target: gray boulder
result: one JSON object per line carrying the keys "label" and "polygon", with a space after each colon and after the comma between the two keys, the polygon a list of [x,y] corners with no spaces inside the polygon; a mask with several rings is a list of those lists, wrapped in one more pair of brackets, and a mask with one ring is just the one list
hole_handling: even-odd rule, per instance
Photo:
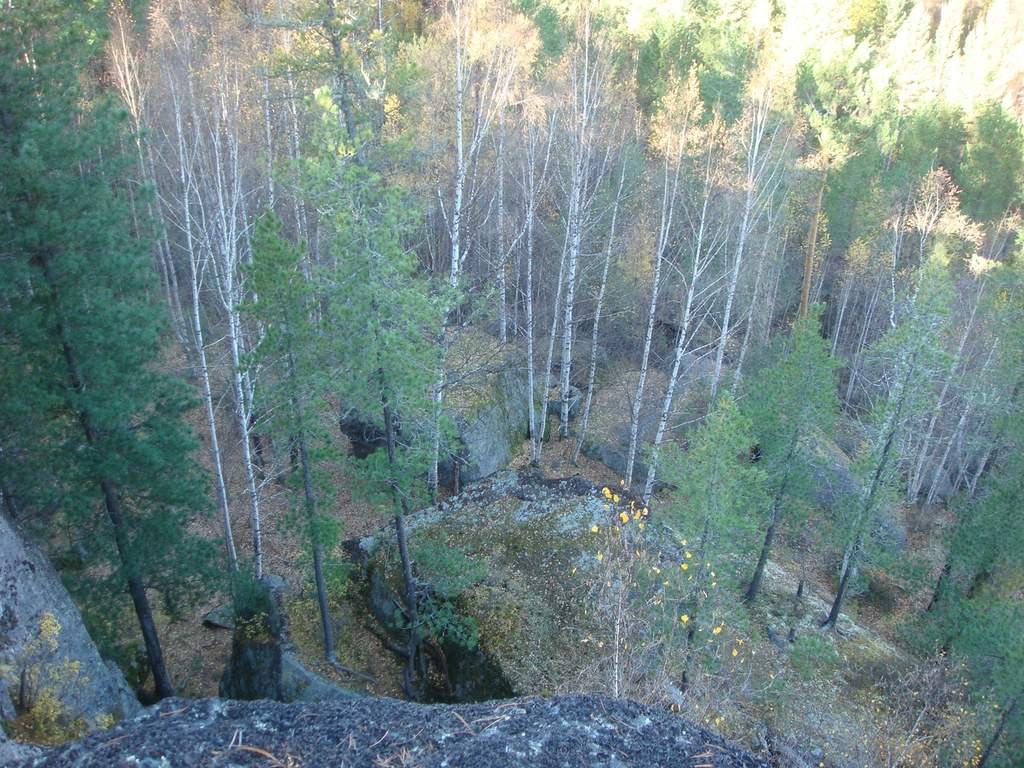
{"label": "gray boulder", "polygon": [[[581,448],[583,454],[602,463],[620,478],[625,477],[628,464],[628,450],[630,435],[630,430],[628,422],[615,427],[610,433],[594,430],[590,430]],[[643,459],[645,447],[653,442],[656,433],[658,416],[654,412],[640,413],[637,452],[634,461],[633,480],[641,485],[646,479],[649,467]],[[658,482],[656,488],[664,487],[664,483]]]}
{"label": "gray boulder", "polygon": [[814,461],[812,471],[814,482],[814,495],[816,503],[825,510],[832,509],[842,498],[851,496],[857,492],[857,482],[850,470],[850,458],[837,444],[826,437],[818,435],[813,442]]}
{"label": "gray boulder", "polygon": [[9,718],[11,706],[18,701],[18,688],[22,673],[26,671],[37,689],[47,689],[60,700],[69,723],[80,719],[88,729],[136,715],[142,709],[116,665],[105,662],[85,628],[78,610],[47,557],[0,514],[0,707]]}
{"label": "gray boulder", "polygon": [[[572,420],[577,416],[583,400],[583,392],[577,387],[570,385],[568,398],[569,404],[569,419]],[[549,400],[547,413],[550,415],[561,416],[562,400],[559,393],[556,389],[554,396]]]}
{"label": "gray boulder", "polygon": [[285,705],[269,701],[167,700],[148,710],[144,717],[103,734],[53,750],[31,764],[36,768],[87,768],[128,765],[154,767],[300,765],[306,768],[345,766],[353,768],[403,764],[426,768],[487,766],[491,768],[562,768],[569,765],[608,768],[713,765],[717,768],[767,768],[770,764],[664,709],[601,695],[569,695],[549,698],[535,697],[469,705],[426,705],[369,697],[348,701]]}
{"label": "gray boulder", "polygon": [[306,668],[297,656],[288,636],[286,619],[279,602],[280,593],[264,585],[262,592],[254,592],[249,598],[249,603],[233,620],[232,652],[219,686],[219,694],[225,698],[245,700],[267,699],[281,702],[334,700],[350,698],[359,695],[328,681]]}
{"label": "gray boulder", "polygon": [[448,415],[455,426],[460,447],[439,469],[441,483],[450,488],[456,487],[455,476],[457,467],[459,484],[470,483],[487,477],[506,466],[515,451],[526,437],[528,429],[528,385],[526,372],[520,368],[506,366],[496,371],[481,372],[460,384],[449,401]]}

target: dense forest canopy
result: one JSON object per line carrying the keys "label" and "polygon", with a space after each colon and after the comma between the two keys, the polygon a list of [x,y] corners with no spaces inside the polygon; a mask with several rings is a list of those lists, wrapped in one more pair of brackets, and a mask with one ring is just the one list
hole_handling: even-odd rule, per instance
{"label": "dense forest canopy", "polygon": [[[1024,253],[1024,7],[1019,0],[195,0],[3,0],[0,9],[0,486],[4,513],[47,543],[101,648],[163,698],[185,677],[168,662],[163,636],[215,593],[244,601],[255,579],[281,569],[281,542],[290,542],[316,606],[321,654],[337,666],[334,611],[349,568],[341,546],[357,519],[391,520],[401,572],[402,690],[421,698],[432,637],[475,642],[476,629],[451,613],[473,569],[425,596],[419,574],[451,555],[407,539],[407,516],[457,491],[465,456],[459,387],[476,369],[505,366],[523,375],[527,415],[521,461],[552,477],[573,474],[601,440],[609,510],[632,503],[621,524],[688,536],[670,643],[629,635],[678,676],[675,699],[635,683],[620,689],[617,633],[614,690],[701,713],[725,663],[696,642],[730,627],[770,649],[760,625],[765,574],[777,559],[803,591],[813,581],[828,597],[811,630],[790,630],[794,674],[813,681],[840,662],[841,616],[859,609],[904,661],[871,677],[880,710],[860,753],[827,752],[828,765],[1018,765],[1024,750],[1024,466]],[[739,684],[713,725],[753,744],[758,721],[788,704],[785,681]],[[643,558],[621,544],[597,552],[629,584]]]}

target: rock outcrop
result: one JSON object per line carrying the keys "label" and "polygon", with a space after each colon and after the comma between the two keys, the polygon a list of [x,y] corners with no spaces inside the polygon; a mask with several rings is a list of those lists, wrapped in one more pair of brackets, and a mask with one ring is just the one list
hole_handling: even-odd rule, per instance
{"label": "rock outcrop", "polygon": [[[543,694],[558,689],[593,664],[600,653],[587,638],[607,628],[590,609],[599,561],[594,557],[601,546],[591,527],[603,530],[614,522],[616,513],[609,508],[599,489],[581,477],[551,480],[531,471],[518,472],[507,469],[467,488],[461,495],[407,517],[406,525],[413,556],[427,548],[437,554],[416,559],[422,584],[453,579],[451,574],[438,573],[428,560],[440,558],[467,583],[452,607],[475,626],[479,640],[470,650],[446,647],[447,669],[451,690],[435,696],[434,701],[478,701],[505,696]],[[352,606],[357,615],[369,614],[398,641],[393,619],[394,605],[400,604],[401,580],[390,528],[377,535],[346,543],[351,558],[362,566],[362,584],[349,592],[350,599],[366,602]],[[658,547],[670,557],[672,542],[663,542]]]}
{"label": "rock outcrop", "polygon": [[[526,369],[512,348],[503,347],[487,334],[464,330],[449,351],[448,374],[444,413],[452,428],[454,439],[439,464],[439,482],[444,487],[457,492],[463,485],[481,480],[506,467],[528,433],[528,377]],[[384,431],[375,419],[343,407],[339,422],[340,431],[349,439],[353,456],[363,458],[384,447]],[[399,434],[405,426],[399,423]]]}
{"label": "rock outcrop", "polygon": [[37,699],[43,695],[55,697],[62,711],[60,718],[68,723],[78,722],[86,729],[136,714],[142,709],[116,666],[102,659],[83,623],[81,615],[45,554],[30,542],[0,514],[0,718],[11,720],[17,714],[15,705],[20,698]]}
{"label": "rock outcrop", "polygon": [[[461,382],[455,387],[447,411],[456,429],[460,445],[452,457],[439,468],[441,481],[446,487],[457,488],[464,483],[474,482],[487,477],[506,466],[521,442],[526,438],[528,429],[528,388],[525,370],[506,364],[497,370],[483,370]],[[455,479],[456,461],[458,465],[458,483]]]}
{"label": "rock outcrop", "polygon": [[421,705],[374,697],[312,705],[218,700],[167,700],[148,710],[142,717],[15,765],[19,768],[112,768],[123,766],[172,768],[183,767],[300,766],[304,768],[355,768],[379,766],[530,768],[585,766],[596,768],[659,768],[663,766],[705,766],[716,768],[768,768],[768,764],[677,716],[625,700],[595,695],[575,695],[550,698],[525,698],[461,706]]}
{"label": "rock outcrop", "polygon": [[219,694],[226,698],[244,700],[268,699],[284,703],[346,699],[359,695],[330,682],[306,668],[299,658],[289,637],[286,616],[280,604],[280,590],[275,588],[270,578],[264,577],[263,581],[253,586],[238,608],[231,612],[232,638],[232,652],[219,686]]}

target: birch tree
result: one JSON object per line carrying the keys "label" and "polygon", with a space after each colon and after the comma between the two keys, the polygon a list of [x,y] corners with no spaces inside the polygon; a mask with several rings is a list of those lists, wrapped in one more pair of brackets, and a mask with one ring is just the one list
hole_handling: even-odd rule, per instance
{"label": "birch tree", "polygon": [[727,233],[723,222],[715,216],[715,203],[720,194],[721,173],[719,153],[721,149],[721,126],[716,122],[712,122],[702,137],[703,151],[698,157],[699,163],[694,169],[694,176],[701,180],[693,183],[692,189],[684,198],[682,206],[691,245],[688,271],[681,274],[679,302],[680,312],[671,368],[668,377],[649,459],[649,464],[642,497],[644,505],[648,504],[654,490],[660,449],[666,433],[681,373],[682,364],[687,354],[694,331],[700,324],[698,317],[708,313],[718,289],[718,281],[703,282],[708,269],[716,262],[727,242]]}
{"label": "birch tree", "polygon": [[578,44],[569,61],[570,106],[567,111],[569,143],[569,170],[567,210],[565,223],[567,246],[565,301],[563,311],[560,378],[560,436],[568,437],[571,394],[572,349],[575,329],[574,316],[578,274],[584,231],[588,227],[590,206],[593,192],[603,173],[603,165],[594,179],[593,165],[598,114],[601,109],[608,66],[603,42],[592,39],[590,3],[585,1],[577,21]]}
{"label": "birch tree", "polygon": [[710,389],[711,401],[717,394],[731,327],[733,308],[749,237],[759,224],[767,203],[775,194],[782,180],[785,165],[784,160],[790,138],[788,127],[773,112],[772,92],[768,87],[752,94],[737,128],[742,167],[739,182],[740,218],[736,231],[735,247],[730,255],[731,267],[725,291],[725,302]]}
{"label": "birch tree", "polygon": [[612,255],[616,245],[616,227],[620,205],[622,201],[627,164],[623,157],[617,188],[613,204],[607,242],[604,252],[604,258],[595,305],[592,331],[590,360],[587,379],[586,394],[580,424],[572,457],[573,462],[577,462],[587,433],[594,392],[598,359],[600,322],[604,304]]}
{"label": "birch tree", "polygon": [[653,257],[654,264],[647,317],[638,379],[631,406],[630,417],[630,434],[624,483],[626,488],[631,488],[636,457],[639,446],[640,414],[650,359],[651,349],[664,262],[669,257],[668,248],[672,234],[678,196],[682,158],[690,125],[692,104],[685,104],[679,124],[665,131],[664,144],[661,149],[661,190],[657,232]]}
{"label": "birch tree", "polygon": [[[542,132],[543,124],[542,115],[528,113],[524,122],[525,133],[522,175],[522,185],[524,197],[526,268],[525,285],[526,345],[528,416],[531,462],[536,465],[540,460],[544,427],[537,427],[536,400],[534,298],[535,230],[538,204],[548,176],[556,115],[553,110],[546,125],[546,140]],[[546,400],[547,386],[544,387],[544,407],[541,411],[542,422],[546,424]],[[544,141],[543,162],[540,158],[541,141]]]}
{"label": "birch tree", "polygon": [[[223,19],[207,5],[187,5],[180,0],[169,0],[154,7],[151,17],[154,56],[159,63],[159,84],[168,98],[167,120],[157,127],[162,143],[153,149],[170,174],[159,182],[166,215],[176,236],[173,245],[184,257],[190,278],[190,344],[197,359],[211,440],[221,460],[214,461],[217,478],[226,474],[216,418],[211,382],[215,375],[208,357],[212,344],[208,343],[203,320],[211,316],[209,304],[201,309],[205,297],[217,297],[227,320],[225,338],[231,367],[228,376],[246,491],[255,575],[262,576],[262,536],[259,492],[253,448],[253,380],[242,362],[250,348],[238,308],[246,298],[242,285],[241,267],[249,258],[249,206],[253,191],[253,171],[244,161],[250,141],[242,102],[255,72],[243,66],[229,42],[214,44],[196,38],[205,23],[212,33],[233,21]],[[227,490],[218,478],[218,503],[227,522]]]}

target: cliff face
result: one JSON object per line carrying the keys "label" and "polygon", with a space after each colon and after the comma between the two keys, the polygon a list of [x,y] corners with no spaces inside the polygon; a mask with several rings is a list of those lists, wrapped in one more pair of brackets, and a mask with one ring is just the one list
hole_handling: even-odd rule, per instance
{"label": "cliff face", "polygon": [[86,630],[76,606],[43,552],[26,540],[4,517],[0,515],[0,718],[12,720],[27,708],[45,702],[55,724],[70,732],[108,725],[115,720],[136,715],[142,709],[116,666],[103,660]]}
{"label": "cliff face", "polygon": [[266,701],[246,702],[215,699],[164,701],[137,719],[15,765],[24,768],[147,766],[166,768],[202,766],[269,766],[350,768],[382,766],[488,768],[588,766],[599,768],[654,768],[668,765],[715,768],[768,768],[768,764],[674,715],[629,701],[594,695],[572,695],[547,699],[535,697],[459,706],[413,704],[389,699],[365,697],[353,700],[289,705]]}

